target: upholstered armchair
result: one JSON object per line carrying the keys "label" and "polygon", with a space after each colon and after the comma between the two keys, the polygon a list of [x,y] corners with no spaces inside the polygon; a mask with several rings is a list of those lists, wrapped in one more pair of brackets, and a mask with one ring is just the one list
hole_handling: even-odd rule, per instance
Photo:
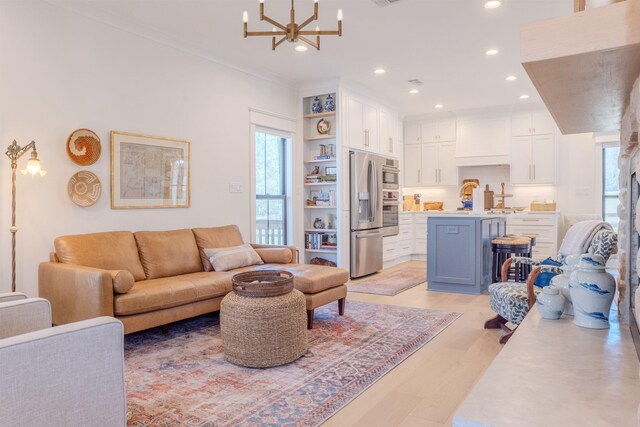
{"label": "upholstered armchair", "polygon": [[24,294],[0,294],[0,424],[14,427],[25,426],[126,426],[126,401],[124,380],[123,333],[122,323],[114,318],[102,317],[51,328],[51,309],[48,301],[40,298],[27,298]]}
{"label": "upholstered armchair", "polygon": [[[505,261],[502,267],[502,281],[489,286],[490,305],[496,316],[486,321],[484,325],[484,329],[502,329],[507,333],[500,338],[500,343],[506,343],[517,327],[524,319],[530,309],[536,302],[537,295],[542,291],[542,287],[535,284],[539,274],[546,272],[553,275],[562,273],[562,266],[543,265],[543,260],[535,260],[524,257],[513,257]],[[579,227],[568,232],[564,240],[576,238],[583,241],[589,246],[585,253],[598,254],[603,256],[606,262],[616,249],[617,235],[610,227],[592,228]],[[533,267],[525,283],[513,282],[508,281],[508,273],[511,266],[525,264]],[[567,246],[564,241],[558,256],[558,261],[562,261],[566,256],[562,249]],[[516,327],[514,328],[508,327],[507,322]],[[581,237],[579,233],[589,233]]]}

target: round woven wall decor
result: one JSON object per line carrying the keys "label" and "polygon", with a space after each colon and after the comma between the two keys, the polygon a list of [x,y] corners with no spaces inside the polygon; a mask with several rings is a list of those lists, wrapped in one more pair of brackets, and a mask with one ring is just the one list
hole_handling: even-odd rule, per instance
{"label": "round woven wall decor", "polygon": [[96,203],[100,198],[102,190],[100,180],[94,173],[87,171],[80,171],[73,175],[69,180],[67,190],[71,201],[77,205],[83,207],[87,207]]}
{"label": "round woven wall decor", "polygon": [[73,162],[79,165],[84,166],[93,164],[99,159],[101,152],[101,146],[99,137],[92,131],[88,129],[77,129],[71,133],[67,141],[66,149],[69,157]]}

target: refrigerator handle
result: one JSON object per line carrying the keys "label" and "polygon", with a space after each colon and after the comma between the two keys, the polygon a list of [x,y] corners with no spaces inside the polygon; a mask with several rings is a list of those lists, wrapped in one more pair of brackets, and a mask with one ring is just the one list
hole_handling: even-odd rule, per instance
{"label": "refrigerator handle", "polygon": [[373,169],[373,204],[372,211],[373,213],[372,218],[372,222],[376,221],[376,215],[378,208],[379,199],[378,194],[379,189],[378,185],[377,166],[375,162],[376,161],[372,161],[373,166],[372,171]]}
{"label": "refrigerator handle", "polygon": [[367,190],[369,194],[368,206],[369,208],[368,216],[369,222],[372,222],[374,213],[373,210],[373,178],[374,170],[372,161],[369,161],[367,169]]}

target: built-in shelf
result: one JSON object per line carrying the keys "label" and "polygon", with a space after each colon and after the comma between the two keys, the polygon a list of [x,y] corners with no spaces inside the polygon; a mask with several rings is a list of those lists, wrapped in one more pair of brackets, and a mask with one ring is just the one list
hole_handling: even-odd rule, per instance
{"label": "built-in shelf", "polygon": [[337,135],[333,134],[328,134],[326,135],[320,135],[312,137],[307,137],[306,136],[305,141],[315,141],[331,139],[335,139]]}
{"label": "built-in shelf", "polygon": [[336,233],[337,231],[337,229],[305,229],[305,232],[314,233]]}
{"label": "built-in shelf", "polygon": [[522,64],[556,123],[563,134],[615,131],[619,129],[623,112],[628,102],[633,83],[640,73],[640,15],[637,1],[623,1],[611,5],[589,9],[582,12],[528,24],[522,27],[520,52]]}
{"label": "built-in shelf", "polygon": [[304,115],[304,118],[310,118],[308,119],[336,116],[336,112],[334,111],[330,112],[328,112],[316,113],[308,114]]}
{"label": "built-in shelf", "polygon": [[334,209],[337,207],[335,206],[305,206],[305,209]]}
{"label": "built-in shelf", "polygon": [[337,248],[335,249],[305,249],[305,252],[312,253],[335,253],[337,252]]}
{"label": "built-in shelf", "polygon": [[322,182],[320,183],[306,183],[303,185],[308,186],[335,186],[336,184],[336,182]]}
{"label": "built-in shelf", "polygon": [[305,160],[304,163],[319,163],[330,162],[334,162],[336,161],[336,157],[332,157],[334,158],[326,159],[319,159]]}

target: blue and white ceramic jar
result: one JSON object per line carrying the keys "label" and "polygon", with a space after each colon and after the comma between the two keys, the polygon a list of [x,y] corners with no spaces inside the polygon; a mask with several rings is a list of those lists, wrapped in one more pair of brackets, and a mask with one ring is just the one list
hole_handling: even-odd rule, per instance
{"label": "blue and white ceramic jar", "polygon": [[542,292],[538,294],[537,298],[538,310],[541,315],[544,319],[555,320],[559,319],[562,315],[565,304],[565,299],[562,295],[559,289],[552,285],[550,285],[543,288]]}
{"label": "blue and white ceramic jar", "polygon": [[336,108],[335,101],[331,95],[332,94],[328,94],[325,100],[324,109],[327,112],[331,112],[335,111]]}
{"label": "blue and white ceramic jar", "polygon": [[571,275],[569,283],[569,289],[574,309],[574,323],[579,326],[587,328],[600,329],[609,328],[609,314],[616,288],[615,278],[605,271],[605,262],[602,255],[586,254],[581,256],[577,268]]}
{"label": "blue and white ceramic jar", "polygon": [[569,282],[572,272],[575,271],[577,264],[579,261],[580,255],[569,255],[564,259],[562,268],[563,274],[554,276],[551,280],[550,284],[555,286],[559,289],[561,294],[565,299],[565,305],[563,314],[573,316],[574,314],[573,306],[569,290]]}
{"label": "blue and white ceramic jar", "polygon": [[313,101],[311,108],[312,113],[316,114],[324,112],[323,111],[323,109],[321,100],[316,96]]}

